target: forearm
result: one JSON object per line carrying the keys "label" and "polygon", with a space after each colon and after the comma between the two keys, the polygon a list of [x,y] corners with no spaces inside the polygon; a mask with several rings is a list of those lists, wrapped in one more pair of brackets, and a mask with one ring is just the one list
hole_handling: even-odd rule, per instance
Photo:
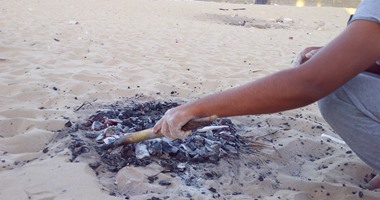
{"label": "forearm", "polygon": [[295,77],[300,75],[296,71],[300,69],[291,69],[276,73],[270,76],[251,83],[203,98],[190,104],[186,105],[196,117],[204,117],[216,114],[220,117],[255,114],[272,113],[304,106],[310,104],[318,99],[318,95],[312,93],[306,82],[300,83],[302,79]]}

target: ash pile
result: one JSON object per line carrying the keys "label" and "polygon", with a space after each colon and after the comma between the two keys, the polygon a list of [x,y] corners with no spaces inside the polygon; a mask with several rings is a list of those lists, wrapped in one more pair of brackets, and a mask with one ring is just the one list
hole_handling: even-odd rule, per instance
{"label": "ash pile", "polygon": [[188,163],[192,164],[203,163],[212,163],[217,164],[221,158],[234,156],[238,157],[240,153],[254,153],[249,140],[238,135],[234,124],[228,119],[217,119],[208,127],[195,131],[183,140],[178,139],[174,140],[170,140],[166,138],[159,138],[145,141],[134,144],[130,144],[111,150],[105,150],[101,148],[102,145],[107,144],[116,140],[122,136],[129,133],[142,130],[153,127],[168,109],[178,106],[178,103],[170,102],[156,102],[152,101],[143,103],[134,103],[125,107],[113,106],[110,108],[99,110],[88,118],[86,122],[76,127],[77,131],[70,134],[72,138],[68,148],[72,150],[72,162],[78,156],[91,151],[95,151],[101,160],[90,164],[91,168],[95,169],[101,165],[105,166],[110,172],[116,172],[125,166],[145,166],[153,162],[157,163],[170,172],[184,172]]}

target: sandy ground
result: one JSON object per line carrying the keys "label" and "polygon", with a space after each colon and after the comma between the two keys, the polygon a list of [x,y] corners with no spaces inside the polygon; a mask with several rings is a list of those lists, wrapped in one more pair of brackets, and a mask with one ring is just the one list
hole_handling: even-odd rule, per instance
{"label": "sandy ground", "polygon": [[[85,102],[90,102],[93,106],[110,103],[140,94],[155,100],[190,100],[248,82],[289,67],[295,53],[308,46],[323,45],[339,33],[344,27],[349,15],[343,8],[323,8],[279,6],[266,6],[204,2],[151,0],[108,0],[68,1],[17,0],[1,2],[0,31],[0,199],[126,199],[149,199],[153,197],[175,199],[374,199],[380,199],[380,192],[362,189],[366,177],[372,170],[358,159],[347,146],[320,137],[322,133],[337,137],[321,117],[315,105],[278,114],[233,118],[234,122],[243,127],[242,135],[266,135],[266,142],[278,150],[271,155],[277,158],[266,161],[267,165],[264,169],[255,169],[243,162],[225,163],[198,170],[215,171],[223,175],[214,180],[199,180],[205,188],[188,187],[178,179],[162,174],[159,178],[170,179],[174,184],[165,187],[155,184],[148,184],[144,175],[157,173],[159,167],[154,165],[143,168],[125,167],[114,177],[109,177],[109,182],[115,182],[124,196],[111,196],[107,187],[98,178],[86,162],[70,162],[70,151],[58,143],[50,143],[68,120],[75,122],[85,115],[74,111]],[[234,26],[227,23],[240,23],[242,19],[257,19],[246,26]],[[283,22],[280,27],[276,21],[281,18]],[[43,153],[44,147],[49,147],[50,151]],[[209,191],[210,187],[216,188],[216,192]],[[256,173],[265,173],[264,177]]]}

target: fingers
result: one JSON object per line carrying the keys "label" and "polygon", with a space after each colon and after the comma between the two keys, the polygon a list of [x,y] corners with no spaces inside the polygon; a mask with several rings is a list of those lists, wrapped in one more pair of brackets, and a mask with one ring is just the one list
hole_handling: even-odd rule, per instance
{"label": "fingers", "polygon": [[306,53],[307,54],[309,52],[308,49],[309,48],[305,49],[296,55],[296,58],[294,60],[293,67],[297,67],[301,65],[302,64],[307,61]]}
{"label": "fingers", "polygon": [[171,138],[170,132],[169,130],[169,126],[166,120],[164,120],[162,124],[160,134],[164,135],[163,136]]}
{"label": "fingers", "polygon": [[153,133],[158,134],[160,134],[163,121],[162,117],[155,125],[153,128]]}
{"label": "fingers", "polygon": [[296,59],[295,57],[293,64],[293,67],[297,67],[304,63],[313,57],[321,48],[322,47],[308,47],[296,55]]}
{"label": "fingers", "polygon": [[303,59],[301,53],[299,53],[299,55],[298,53],[293,61],[293,67],[297,67],[301,65]]}
{"label": "fingers", "polygon": [[183,119],[172,117],[174,116],[169,115],[168,118],[168,124],[167,122],[168,128],[168,132],[170,135],[169,137],[173,139],[182,139],[186,137],[189,133],[182,130],[183,125],[188,121],[183,121]]}
{"label": "fingers", "polygon": [[320,49],[316,50],[313,50],[305,54],[305,58],[309,59],[316,54],[319,50]]}
{"label": "fingers", "polygon": [[181,106],[167,110],[164,115],[156,124],[153,129],[153,132],[157,134],[161,134],[166,137],[173,139],[181,138],[182,139],[184,138],[192,132],[190,131],[186,131],[188,132],[183,131],[182,128],[188,121],[194,118],[193,115],[188,112],[188,109],[184,106]]}
{"label": "fingers", "polygon": [[171,137],[169,138],[176,139],[183,139],[188,135],[192,132],[190,131],[182,131],[181,127],[174,127],[171,129],[170,129],[171,127],[169,126],[170,133]]}
{"label": "fingers", "polygon": [[153,132],[156,134],[160,134],[166,137],[171,138],[172,138],[171,134],[170,133],[170,129],[168,124],[165,118],[165,116],[163,116],[156,124],[153,128]]}

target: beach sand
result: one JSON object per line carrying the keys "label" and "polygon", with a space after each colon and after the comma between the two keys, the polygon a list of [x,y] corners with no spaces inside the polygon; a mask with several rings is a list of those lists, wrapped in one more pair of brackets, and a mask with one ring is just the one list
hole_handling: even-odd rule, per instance
{"label": "beach sand", "polygon": [[[189,101],[261,78],[277,71],[291,67],[291,62],[296,53],[306,47],[324,45],[344,29],[349,15],[344,8],[328,8],[233,4],[208,2],[149,0],[116,0],[60,1],[18,0],[1,2],[0,22],[0,199],[14,200],[29,199],[150,199],[154,197],[162,199],[325,199],[380,199],[380,192],[361,189],[372,170],[344,145],[322,138],[321,133],[339,138],[322,119],[315,104],[299,109],[268,115],[235,117],[230,119],[239,126],[243,136],[265,136],[263,142],[273,147],[278,151],[267,151],[273,158],[264,158],[265,166],[260,169],[247,165],[250,157],[230,163],[226,161],[198,170],[204,173],[213,171],[221,174],[217,178],[197,180],[203,186],[199,188],[188,186],[179,179],[161,173],[158,178],[172,181],[172,185],[168,186],[147,183],[146,176],[160,171],[160,166],[152,164],[146,167],[125,167],[114,176],[98,178],[85,159],[70,163],[70,152],[56,137],[67,121],[75,122],[85,119],[90,111],[95,112],[97,107],[142,94],[152,100]],[[242,26],[230,25],[252,18],[257,19]],[[110,195],[110,184],[123,194]],[[86,105],[76,112],[82,104]]]}

